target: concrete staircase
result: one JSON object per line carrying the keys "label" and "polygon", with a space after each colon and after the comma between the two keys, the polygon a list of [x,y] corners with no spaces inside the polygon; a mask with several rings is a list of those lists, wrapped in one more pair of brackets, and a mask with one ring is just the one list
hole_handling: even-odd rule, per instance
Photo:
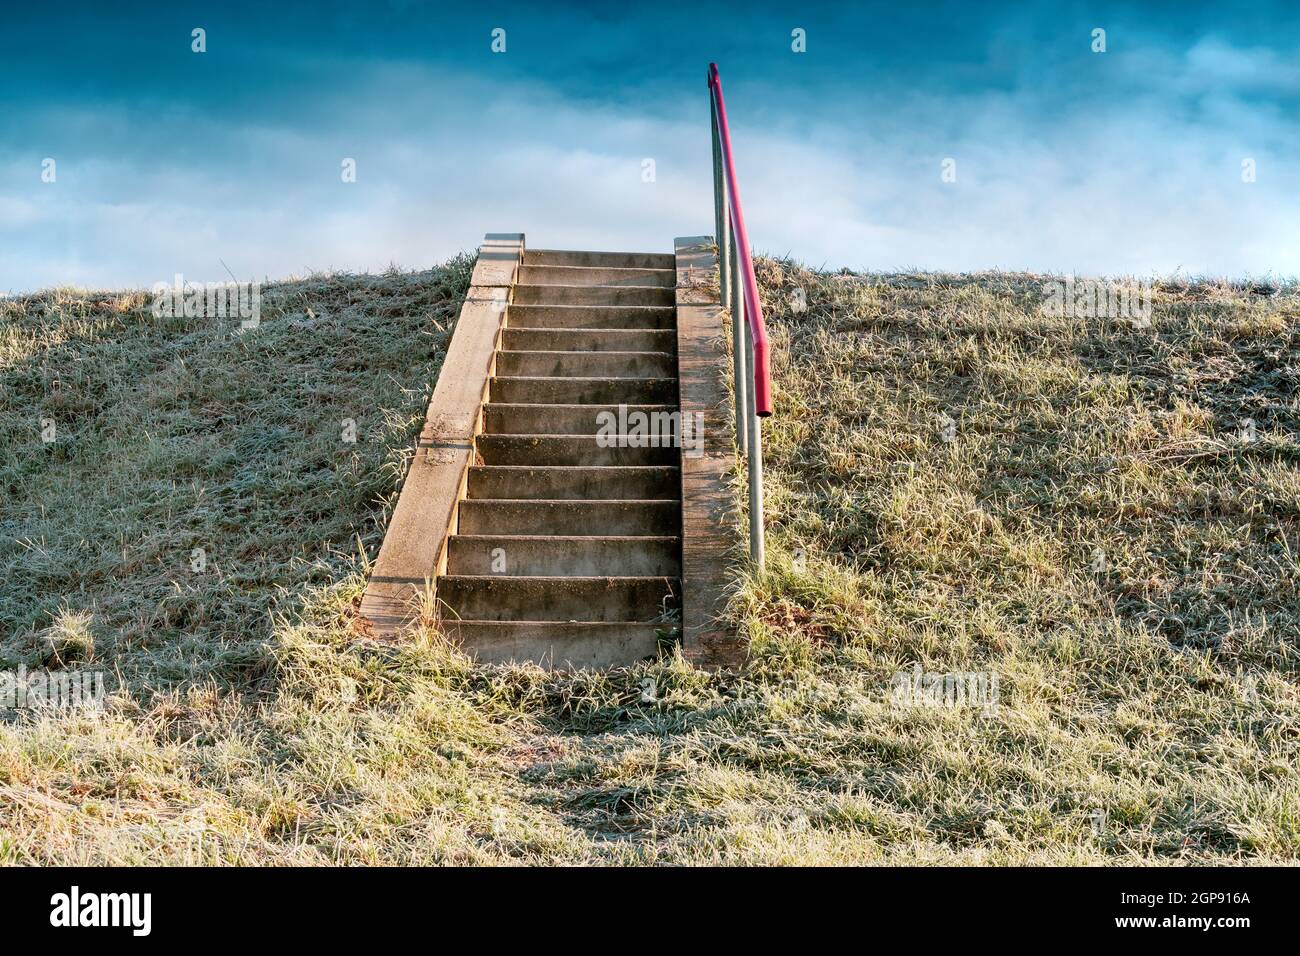
{"label": "concrete staircase", "polygon": [[479,661],[531,660],[550,666],[610,666],[648,657],[679,635],[682,565],[681,448],[598,440],[603,411],[615,416],[677,412],[678,396],[674,255],[526,250],[520,262],[487,381],[487,394],[446,552],[445,571],[434,582],[444,631]]}

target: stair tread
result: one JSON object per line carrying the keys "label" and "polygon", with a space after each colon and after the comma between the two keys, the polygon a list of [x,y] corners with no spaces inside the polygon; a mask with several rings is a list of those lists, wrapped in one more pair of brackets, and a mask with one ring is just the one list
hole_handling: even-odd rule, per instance
{"label": "stair tread", "polygon": [[673,253],[653,252],[616,252],[593,250],[524,249],[521,265],[530,266],[553,265],[574,267],[641,268],[675,268],[675,261]]}
{"label": "stair tread", "polygon": [[[660,314],[675,313],[675,305],[628,303],[576,302],[525,302],[516,300],[507,304],[507,311],[512,310],[527,312],[548,310],[574,314],[585,317],[594,317],[598,313],[616,311],[632,315],[641,315],[647,313],[656,313]],[[572,287],[534,286],[538,289],[577,288],[588,290],[601,288],[588,286]],[[628,287],[607,287],[624,292]]]}
{"label": "stair tread", "polygon": [[461,505],[470,504],[485,507],[494,504],[517,506],[563,505],[567,506],[589,504],[606,506],[620,504],[626,505],[631,504],[663,505],[667,503],[676,503],[678,499],[611,498],[605,499],[554,499],[532,498],[528,499],[506,498],[475,498],[462,500]]}
{"label": "stair tread", "polygon": [[579,284],[600,287],[612,285],[652,285],[660,287],[674,287],[676,283],[676,268],[660,266],[551,264],[531,264],[526,262],[521,265],[516,281],[522,285],[548,284],[557,285]]}
{"label": "stair tread", "polygon": [[[600,465],[526,464],[495,464],[493,465],[476,465],[471,467],[478,469],[508,469],[531,470],[545,469],[562,470],[604,470],[609,471],[632,470],[666,470],[675,471],[679,470],[679,466],[666,464],[660,465]],[[625,499],[629,500],[646,500],[644,499]]]}
{"label": "stair tread", "polygon": [[509,540],[516,539],[530,542],[547,541],[570,542],[606,541],[624,541],[642,543],[661,541],[679,541],[681,536],[675,535],[525,535],[504,533],[498,534],[456,534],[451,537],[470,539],[494,540],[501,539]]}
{"label": "stair tread", "polygon": [[504,328],[501,347],[505,350],[518,351],[560,350],[603,353],[614,351],[634,351],[643,350],[676,353],[676,331],[671,329],[599,328],[592,329],[557,327],[517,327],[508,325]]}
{"label": "stair tread", "polygon": [[666,273],[676,271],[672,266],[642,266],[608,265],[551,264],[545,263],[534,263],[524,262],[525,267],[533,269],[581,270],[602,271],[662,272]]}
{"label": "stair tread", "polygon": [[542,355],[587,356],[597,355],[602,357],[655,355],[667,358],[676,358],[673,353],[660,350],[569,350],[547,349],[500,349],[498,355],[527,355],[531,356]]}
{"label": "stair tread", "polygon": [[654,272],[671,273],[677,271],[671,266],[642,266],[608,265],[551,264],[545,263],[536,263],[524,262],[525,267],[532,269],[578,270],[605,271]]}
{"label": "stair tread", "polygon": [[550,433],[487,433],[478,435],[474,440],[475,456],[484,464],[590,464],[594,465],[609,464],[651,465],[676,461],[682,449],[668,428],[663,431],[604,435],[589,433],[560,434]]}
{"label": "stair tread", "polygon": [[[522,403],[500,402],[486,402],[483,407],[499,409],[546,409],[550,408],[559,409],[589,409],[595,404],[604,404],[616,408],[618,404],[604,403]],[[646,408],[661,409],[677,409],[678,405],[666,403],[618,403],[629,409],[642,409]]]}
{"label": "stair tread", "polygon": [[581,536],[566,534],[569,528],[556,528],[557,534],[539,535],[493,533],[457,534],[449,537],[446,575],[479,576],[489,573],[495,577],[525,578],[654,577],[681,577],[681,538],[673,535],[631,535]]}
{"label": "stair tread", "polygon": [[[548,289],[614,290],[621,291],[634,290],[665,291],[665,287],[653,285],[596,285],[525,283],[517,283],[515,288]],[[584,303],[590,306],[594,303]]]}
{"label": "stair tread", "polygon": [[673,286],[662,284],[646,284],[639,281],[634,284],[588,284],[519,282],[514,285],[512,299],[513,303],[548,305],[606,305],[610,306],[629,305],[672,307],[675,303],[675,290]]}
{"label": "stair tread", "polygon": [[681,625],[673,620],[664,620],[664,622],[647,622],[647,620],[585,620],[580,618],[571,620],[534,620],[526,618],[512,618],[508,620],[494,620],[490,618],[457,618],[453,620],[443,620],[443,627],[459,627],[463,624],[489,624],[494,627],[661,627],[665,630],[675,630]]}
{"label": "stair tread", "polygon": [[[613,305],[597,303],[534,303],[512,302],[507,305],[507,310],[515,309],[522,310],[564,310],[593,313],[604,310],[616,309],[622,311],[635,313],[640,312],[656,312],[660,313],[675,312],[675,305],[643,305],[635,304]],[[613,288],[626,288],[624,287],[609,287]]]}
{"label": "stair tread", "polygon": [[[592,333],[625,331],[630,332],[644,332],[672,334],[676,331],[672,329],[641,329],[637,328],[564,326],[531,326],[525,329],[513,329],[517,331],[565,333],[580,333],[585,332]],[[605,308],[600,306],[548,306],[545,308],[572,308],[576,309]],[[505,329],[510,330],[509,325]]]}
{"label": "stair tread", "polygon": [[672,304],[643,305],[631,304],[592,304],[580,303],[558,304],[541,304],[513,302],[507,307],[506,329],[529,329],[541,326],[551,329],[566,329],[580,326],[586,330],[663,331],[674,332],[676,323],[676,310]]}
{"label": "stair tread", "polygon": [[[517,328],[506,326],[506,331],[537,333],[595,333],[618,332],[641,333],[657,333],[667,335],[675,335],[675,329],[650,329],[627,327],[601,327],[561,326],[533,326],[522,328]],[[588,350],[575,350],[579,351],[590,351]]]}
{"label": "stair tread", "polygon": [[675,574],[629,575],[556,575],[514,576],[503,574],[449,574],[438,578],[437,595],[442,618],[515,621],[523,619],[566,621],[580,619],[614,622],[624,621],[655,622],[669,616],[680,602],[680,576]]}
{"label": "stair tread", "polygon": [[[545,440],[574,439],[581,439],[594,442],[604,440],[606,436],[589,433],[539,433],[502,433],[480,434],[475,438],[493,441],[513,441],[527,439]],[[650,407],[648,406],[626,406],[630,409],[634,407]],[[614,437],[628,437],[624,435]],[[544,406],[531,406],[535,407],[546,407]]]}
{"label": "stair tread", "polygon": [[681,498],[676,496],[659,498],[494,498],[480,497],[468,498],[460,502],[458,532],[482,534],[555,535],[584,526],[574,521],[599,522],[593,526],[622,535],[673,536],[680,533]]}
{"label": "stair tread", "polygon": [[466,580],[526,582],[530,584],[549,581],[568,584],[604,581],[670,581],[678,579],[678,574],[633,575],[513,575],[506,573],[490,573],[488,574],[446,574],[441,576],[441,580]]}
{"label": "stair tread", "polygon": [[677,359],[674,353],[654,350],[566,350],[544,349],[531,350],[501,349],[496,354],[498,377],[599,378],[609,380],[650,378],[675,379],[674,374],[677,370]]}

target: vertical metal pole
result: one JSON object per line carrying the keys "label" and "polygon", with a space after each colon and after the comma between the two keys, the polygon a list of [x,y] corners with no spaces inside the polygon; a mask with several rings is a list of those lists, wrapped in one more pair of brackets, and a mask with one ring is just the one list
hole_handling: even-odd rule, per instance
{"label": "vertical metal pole", "polygon": [[[762,572],[765,562],[762,462],[761,422],[748,404],[746,411],[748,438],[748,481],[749,503],[750,547],[751,558],[756,569]],[[745,329],[745,344],[747,352],[752,354],[751,336],[746,322]]]}
{"label": "vertical metal pole", "polygon": [[731,251],[729,275],[732,323],[733,363],[736,414],[735,429],[738,452],[742,455],[746,454],[749,446],[747,420],[752,414],[750,402],[750,377],[749,372],[752,349],[745,319],[744,298],[739,273],[739,262],[735,252],[734,238],[729,218],[726,225]]}
{"label": "vertical metal pole", "polygon": [[715,205],[715,236],[719,254],[720,303],[725,309],[729,304],[729,291],[726,280],[728,274],[730,255],[730,241],[729,218],[727,210],[725,178],[723,174],[720,136],[718,130],[716,104],[710,90],[710,101],[712,120],[712,138]]}
{"label": "vertical metal pole", "polygon": [[737,450],[743,455],[747,447],[746,408],[747,383],[745,349],[743,344],[741,300],[735,258],[735,249],[729,210],[729,200],[723,169],[716,103],[710,89],[715,203],[715,232],[718,249],[720,304],[731,311],[733,358],[733,375],[735,394],[735,433]]}

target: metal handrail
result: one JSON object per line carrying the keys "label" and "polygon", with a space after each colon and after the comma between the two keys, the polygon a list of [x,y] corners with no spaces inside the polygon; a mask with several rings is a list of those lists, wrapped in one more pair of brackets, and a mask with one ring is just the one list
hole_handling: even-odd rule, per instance
{"label": "metal handrail", "polygon": [[772,415],[768,342],[751,252],[742,212],[730,134],[717,64],[710,63],[708,75],[712,123],[715,218],[719,258],[721,304],[731,312],[736,410],[736,438],[739,454],[747,456],[749,495],[750,554],[754,565],[761,570],[765,561],[763,508],[761,418]]}
{"label": "metal handrail", "polygon": [[748,330],[752,340],[754,413],[760,417],[772,415],[770,389],[769,347],[749,242],[744,220],[721,82],[716,63],[711,63],[709,69],[709,85],[714,103],[714,125],[720,141],[722,164],[726,182],[726,206],[729,212],[740,268]]}

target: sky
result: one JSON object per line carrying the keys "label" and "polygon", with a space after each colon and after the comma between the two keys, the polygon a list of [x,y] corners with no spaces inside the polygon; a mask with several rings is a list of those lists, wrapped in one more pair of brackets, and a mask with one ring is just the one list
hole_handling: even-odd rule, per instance
{"label": "sky", "polygon": [[[790,256],[814,267],[875,271],[1004,269],[1089,275],[1296,276],[1300,270],[1300,5],[1284,2],[1222,3],[752,3],[444,4],[214,1],[204,3],[6,4],[0,42],[0,294],[63,285],[102,289],[148,287],[159,281],[275,280],[314,272],[425,268],[478,244],[486,232],[524,232],[530,247],[670,251],[674,238],[714,231],[707,65],[716,60],[722,74],[748,228],[755,252]],[[504,30],[504,52],[493,51],[494,30]],[[204,30],[205,51],[195,52],[194,29]]]}

